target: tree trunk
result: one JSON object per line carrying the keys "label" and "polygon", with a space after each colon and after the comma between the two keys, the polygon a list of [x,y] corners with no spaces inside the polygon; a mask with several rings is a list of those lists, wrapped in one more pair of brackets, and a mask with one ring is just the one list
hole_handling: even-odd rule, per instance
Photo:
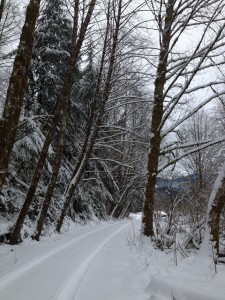
{"label": "tree trunk", "polygon": [[120,198],[115,206],[112,211],[110,215],[110,218],[117,218],[119,214],[118,210],[119,210],[122,205],[126,202],[127,195],[129,190],[135,182],[135,179],[134,179],[130,181],[126,186],[121,196],[120,197]]}
{"label": "tree trunk", "polygon": [[[113,41],[111,53],[110,57],[109,68],[103,93],[102,101],[97,119],[93,129],[89,136],[86,149],[82,159],[78,164],[79,167],[76,167],[75,170],[78,170],[73,175],[73,177],[70,183],[65,196],[65,201],[62,208],[60,216],[56,224],[56,231],[60,233],[61,227],[71,202],[75,191],[84,173],[87,164],[91,155],[101,122],[101,120],[105,110],[105,106],[109,98],[110,91],[111,87],[111,81],[114,67],[116,51],[118,40],[120,24],[121,12],[121,4],[122,0],[120,0],[118,4],[118,12],[115,31],[113,37]],[[104,54],[107,40],[108,30],[108,25],[107,30],[103,52]],[[104,61],[104,56],[102,59],[102,64]],[[108,21],[109,19],[109,13],[108,15]]]}
{"label": "tree trunk", "polygon": [[121,221],[125,216],[127,213],[128,215],[128,211],[131,205],[131,198],[128,198],[126,202],[125,201],[124,206],[121,211],[118,217]]}
{"label": "tree trunk", "polygon": [[[68,115],[71,90],[73,85],[71,83],[70,90],[66,90],[69,93],[67,99],[66,97],[66,102],[63,109],[63,114],[60,126],[60,130],[58,138],[57,147],[55,158],[55,161],[50,182],[45,196],[37,222],[35,233],[32,238],[39,241],[40,236],[42,231],[47,214],[50,203],[53,196],[56,185],[57,180],[59,171],[61,164],[63,153],[64,140],[67,123],[67,119]],[[75,51],[76,44],[78,27],[79,5],[79,1],[75,1],[74,15],[73,36],[72,41],[72,45],[74,45],[74,49]],[[71,65],[71,72],[73,72],[73,65]]]}
{"label": "tree trunk", "polygon": [[[32,238],[38,241],[39,241],[40,236],[42,231],[47,214],[50,203],[53,196],[56,185],[57,180],[62,158],[63,153],[64,139],[66,127],[67,119],[67,113],[66,111],[62,117],[62,119],[60,127],[60,131],[58,139],[57,149],[55,157],[55,161],[54,165],[50,182],[46,193],[45,198],[42,204],[41,210],[37,221],[37,224],[35,233]],[[67,105],[67,112],[68,110],[68,103]]]}
{"label": "tree trunk", "polygon": [[161,136],[160,129],[159,130],[163,115],[164,88],[166,82],[167,64],[169,47],[171,39],[171,27],[173,19],[174,7],[175,0],[168,0],[166,11],[164,30],[162,32],[162,43],[159,57],[159,61],[157,71],[155,83],[153,110],[152,115],[150,143],[150,152],[149,152],[147,168],[148,174],[146,189],[145,201],[143,211],[142,226],[143,234],[146,236],[154,236],[153,225],[154,199],[155,186],[158,170],[158,165],[160,153]]}
{"label": "tree trunk", "polygon": [[[40,0],[30,0],[30,1],[27,7],[26,15],[24,25],[21,33],[20,40],[17,53],[14,62],[12,73],[9,82],[5,104],[2,118],[0,124],[0,134],[1,138],[0,143],[0,151],[1,155],[0,160],[0,191],[4,183],[8,167],[10,157],[14,143],[22,107],[27,84],[28,80],[28,71],[30,64],[32,55],[32,51],[34,39],[34,33],[36,21],[38,17],[39,13],[40,4]],[[4,5],[4,1],[2,1],[0,6]]]}
{"label": "tree trunk", "polygon": [[[221,215],[225,206],[225,164],[224,164],[214,184],[209,201],[208,210],[208,223],[209,227],[212,237],[212,241],[214,242],[214,246],[216,253],[216,257],[218,257],[219,253],[219,235],[220,223]],[[216,261],[217,263],[217,258]]]}
{"label": "tree trunk", "polygon": [[0,7],[0,24],[2,20],[2,17],[5,5],[5,0],[1,0]]}
{"label": "tree trunk", "polygon": [[58,123],[58,119],[60,115],[61,110],[61,106],[59,101],[53,117],[50,128],[43,147],[36,167],[33,175],[32,180],[22,207],[19,213],[19,215],[14,227],[13,228],[10,237],[10,241],[9,241],[11,245],[17,244],[20,240],[20,233],[25,219],[29,209],[31,203],[35,194],[36,189],[38,185],[39,180],[42,174],[42,172],[48,152],[49,147],[51,143]]}
{"label": "tree trunk", "polygon": [[[63,86],[62,91],[57,101],[49,131],[47,136],[42,150],[40,156],[38,163],[35,169],[31,184],[30,186],[25,200],[16,223],[12,231],[10,239],[10,244],[17,244],[20,238],[20,233],[26,216],[28,212],[29,208],[34,196],[37,186],[41,176],[44,165],[48,152],[49,147],[53,138],[61,111],[62,105],[66,105],[69,101],[70,96],[73,83],[73,76],[74,66],[76,65],[79,54],[84,40],[87,29],[95,6],[96,0],[91,0],[86,16],[81,26],[81,27],[78,39],[76,41],[77,29],[77,22],[74,23],[74,34],[71,48],[71,52],[67,71],[65,76],[65,80]],[[54,187],[53,190],[51,193],[54,192]]]}

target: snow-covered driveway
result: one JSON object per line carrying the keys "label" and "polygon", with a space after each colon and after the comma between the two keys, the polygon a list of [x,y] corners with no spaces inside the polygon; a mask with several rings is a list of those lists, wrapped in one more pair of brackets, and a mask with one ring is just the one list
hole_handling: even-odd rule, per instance
{"label": "snow-covered driveway", "polygon": [[143,292],[148,283],[143,271],[144,267],[138,260],[136,255],[129,250],[126,235],[132,231],[131,221],[124,221],[86,229],[86,231],[73,233],[57,236],[53,239],[45,240],[40,243],[32,243],[29,245],[22,245],[14,247],[7,246],[1,253],[0,264],[0,300],[89,300],[126,300],[130,299],[139,300],[146,299]]}

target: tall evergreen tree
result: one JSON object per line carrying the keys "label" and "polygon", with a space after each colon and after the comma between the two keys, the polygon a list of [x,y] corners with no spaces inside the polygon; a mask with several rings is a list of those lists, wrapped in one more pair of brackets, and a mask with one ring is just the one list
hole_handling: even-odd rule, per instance
{"label": "tall evergreen tree", "polygon": [[79,152],[82,141],[85,137],[86,128],[91,110],[96,110],[96,103],[94,103],[93,99],[98,75],[93,63],[93,51],[91,43],[88,45],[87,62],[86,67],[82,70],[77,66],[74,76],[75,76],[74,83],[71,95],[71,105],[69,113],[68,127],[65,141],[66,145],[64,153],[67,158],[69,159],[73,157],[75,158]]}
{"label": "tall evergreen tree", "polygon": [[36,114],[40,114],[44,115],[48,114],[52,114],[56,99],[59,94],[62,87],[65,72],[69,57],[69,51],[71,43],[72,33],[72,26],[65,9],[65,5],[63,0],[48,0],[42,14],[37,23],[37,27],[35,37],[35,43],[33,52],[32,63],[30,70],[30,76],[29,87],[27,95],[26,112],[31,111]]}

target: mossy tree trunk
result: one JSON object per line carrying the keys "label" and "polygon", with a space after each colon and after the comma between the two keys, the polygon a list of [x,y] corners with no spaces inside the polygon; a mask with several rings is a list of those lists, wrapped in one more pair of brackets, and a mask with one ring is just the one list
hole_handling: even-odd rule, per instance
{"label": "mossy tree trunk", "polygon": [[143,211],[142,225],[143,235],[152,237],[154,235],[153,226],[154,198],[155,187],[158,170],[158,165],[160,153],[161,135],[160,130],[160,126],[163,116],[164,88],[166,82],[167,66],[168,57],[171,38],[171,28],[173,20],[174,8],[175,0],[168,0],[167,4],[165,20],[164,27],[162,31],[162,35],[161,48],[160,50],[158,67],[157,68],[156,79],[154,83],[154,96],[152,118],[150,132],[150,151],[148,156],[147,171],[148,172],[147,177],[145,200]]}
{"label": "mossy tree trunk", "polygon": [[[4,109],[2,117],[0,124],[0,137],[1,135],[0,144],[0,191],[4,183],[12,150],[14,143],[20,116],[27,84],[28,80],[28,71],[30,64],[32,56],[32,51],[34,39],[34,34],[35,26],[39,13],[40,4],[40,0],[30,0],[29,5],[28,3],[25,19],[20,38],[20,40],[16,56],[14,61],[13,68],[9,82],[6,98]],[[1,4],[4,9],[4,1],[2,1]]]}

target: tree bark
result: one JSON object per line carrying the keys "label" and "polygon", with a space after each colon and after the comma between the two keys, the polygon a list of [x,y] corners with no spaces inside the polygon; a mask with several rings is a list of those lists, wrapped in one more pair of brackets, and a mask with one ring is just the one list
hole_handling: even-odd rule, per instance
{"label": "tree bark", "polygon": [[[22,107],[27,84],[28,80],[28,71],[30,64],[32,55],[32,51],[34,39],[34,33],[36,21],[38,17],[39,13],[40,5],[40,0],[30,0],[30,1],[27,7],[26,15],[20,38],[18,49],[14,62],[12,73],[9,82],[5,104],[2,118],[0,124],[0,134],[1,138],[0,143],[0,191],[4,183],[12,150],[14,143]],[[0,6],[4,5],[4,1],[2,1]]]}
{"label": "tree bark", "polygon": [[0,24],[2,20],[2,17],[5,5],[5,0],[1,0],[0,7]]}
{"label": "tree bark", "polygon": [[[54,192],[56,185],[57,180],[62,158],[63,153],[64,139],[66,127],[67,119],[67,113],[65,113],[62,117],[58,139],[57,149],[55,157],[55,161],[52,173],[51,178],[45,197],[44,201],[43,201],[41,209],[37,222],[35,233],[32,237],[34,239],[38,241],[39,241],[40,236],[44,225],[45,220],[47,216],[48,209],[50,205]],[[68,104],[66,106],[68,107]]]}
{"label": "tree bark", "polygon": [[[82,46],[89,23],[95,6],[96,0],[90,0],[89,7],[86,16],[81,26],[80,32],[78,37],[76,40],[77,34],[77,23],[74,24],[74,34],[71,48],[71,52],[68,66],[63,86],[62,91],[57,101],[49,131],[47,136],[38,162],[26,197],[22,208],[20,212],[16,223],[12,231],[10,239],[10,244],[18,244],[20,237],[20,233],[26,216],[28,212],[29,208],[34,196],[37,186],[41,176],[44,165],[48,152],[49,147],[51,143],[58,123],[58,119],[61,114],[61,109],[63,105],[67,107],[69,100],[73,83],[73,72]],[[50,196],[54,191],[54,184],[52,181],[51,191],[49,191],[48,196]],[[60,157],[61,145],[63,139],[61,139],[58,154]],[[54,178],[57,171],[55,166],[55,171]],[[48,207],[46,205],[45,209]]]}
{"label": "tree bark", "polygon": [[164,88],[166,81],[167,66],[168,56],[169,47],[171,39],[171,27],[173,20],[174,6],[175,0],[168,0],[166,8],[165,24],[162,33],[162,43],[160,52],[159,56],[159,60],[156,77],[155,83],[153,108],[152,117],[151,127],[150,132],[150,151],[148,157],[147,171],[148,171],[146,188],[145,201],[143,211],[142,225],[143,235],[150,237],[154,236],[153,223],[154,201],[154,197],[155,187],[158,170],[158,165],[160,153],[161,136],[160,131],[160,125],[162,120],[163,114]]}
{"label": "tree bark", "polygon": [[213,243],[214,241],[214,246],[217,258],[219,254],[219,237],[220,221],[223,210],[225,206],[225,164],[224,164],[216,180],[210,197],[208,211],[208,223]]}

